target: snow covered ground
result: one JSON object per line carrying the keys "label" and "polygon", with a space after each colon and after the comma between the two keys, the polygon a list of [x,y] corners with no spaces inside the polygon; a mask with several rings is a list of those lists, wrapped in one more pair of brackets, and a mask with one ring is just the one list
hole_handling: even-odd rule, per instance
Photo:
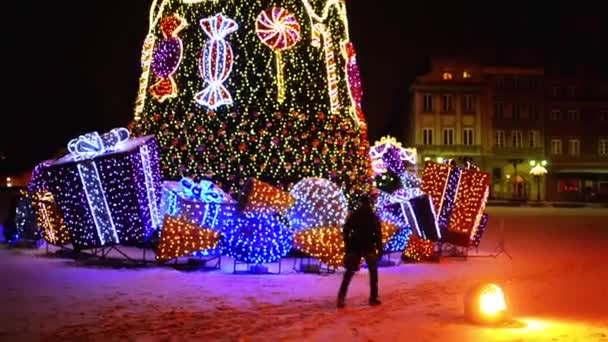
{"label": "snow covered ground", "polygon": [[[354,278],[345,309],[335,309],[335,299],[342,273],[326,275],[293,274],[290,261],[284,262],[282,275],[232,275],[232,263],[224,259],[222,271],[182,272],[170,268],[118,269],[82,266],[69,260],[43,256],[44,250],[20,250],[0,248],[0,340],[13,341],[57,340],[218,341],[548,341],[608,341],[608,209],[567,209],[489,208],[490,219],[487,234],[481,245],[480,254],[491,253],[499,241],[501,220],[504,220],[505,245],[513,260],[503,254],[495,258],[446,258],[435,264],[409,264],[380,269],[381,307],[367,307],[367,274],[364,270]],[[513,317],[519,323],[505,327],[489,328],[469,324],[463,317],[463,295],[469,287],[480,281],[493,281],[501,285],[506,293]]]}

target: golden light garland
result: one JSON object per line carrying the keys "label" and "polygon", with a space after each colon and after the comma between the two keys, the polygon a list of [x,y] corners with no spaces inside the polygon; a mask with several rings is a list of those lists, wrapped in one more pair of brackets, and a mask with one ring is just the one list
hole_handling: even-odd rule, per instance
{"label": "golden light garland", "polygon": [[160,240],[157,250],[156,258],[159,262],[163,262],[180,257],[189,255],[195,252],[216,248],[220,239],[220,233],[214,230],[198,226],[168,215],[165,218]]}
{"label": "golden light garland", "polygon": [[264,182],[251,178],[246,184],[239,199],[239,208],[245,213],[263,213],[267,214],[274,213],[284,213],[295,204],[295,198],[289,193],[278,189]]}
{"label": "golden light garland", "polygon": [[421,189],[422,192],[427,194],[431,197],[435,210],[438,215],[441,211],[444,195],[446,188],[449,174],[452,166],[445,164],[440,164],[432,162],[425,163]]}
{"label": "golden light garland", "polygon": [[431,241],[422,239],[416,235],[412,235],[406,248],[403,253],[404,256],[415,261],[421,261],[425,260],[429,258],[433,255],[434,249],[434,243]]}
{"label": "golden light garland", "polygon": [[322,262],[332,267],[342,267],[345,253],[345,246],[341,227],[320,227],[297,232],[294,237],[294,247],[299,250],[309,255],[318,259]]}
{"label": "golden light garland", "polygon": [[67,227],[64,222],[59,208],[55,202],[53,195],[49,192],[34,192],[30,194],[32,199],[32,205],[36,213],[36,217],[38,225],[42,230],[43,239],[52,245],[61,246],[68,244],[71,240]]}

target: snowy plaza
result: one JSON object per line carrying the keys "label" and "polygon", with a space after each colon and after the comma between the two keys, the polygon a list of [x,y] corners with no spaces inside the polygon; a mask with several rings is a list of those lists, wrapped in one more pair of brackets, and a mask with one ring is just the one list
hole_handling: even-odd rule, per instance
{"label": "snowy plaza", "polygon": [[[229,260],[223,261],[223,270],[187,272],[167,268],[115,269],[104,267],[84,267],[70,260],[44,256],[43,250],[26,251],[1,248],[0,265],[4,274],[2,282],[3,303],[0,307],[0,340],[100,340],[176,341],[187,340],[224,341],[597,341],[608,341],[608,268],[604,267],[608,244],[608,211],[604,209],[508,208],[491,208],[487,234],[480,247],[479,255],[491,254],[499,241],[500,223],[504,218],[505,250],[512,255],[512,261],[504,253],[496,257],[443,258],[439,263],[404,264],[380,269],[380,295],[384,305],[372,308],[366,305],[368,286],[365,270],[355,277],[344,311],[336,309],[335,300],[342,272],[326,275],[297,274],[285,266],[282,275],[233,275]],[[470,286],[479,281],[495,282],[503,288],[513,319],[520,323],[504,327],[482,327],[466,322],[463,313],[463,295]],[[290,260],[283,260],[284,265],[291,265]]]}

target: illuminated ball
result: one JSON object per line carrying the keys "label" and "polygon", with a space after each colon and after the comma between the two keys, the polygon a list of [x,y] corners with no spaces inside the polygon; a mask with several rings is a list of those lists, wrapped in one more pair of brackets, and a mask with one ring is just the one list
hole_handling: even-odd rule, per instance
{"label": "illuminated ball", "polygon": [[484,283],[473,287],[466,293],[464,301],[464,309],[466,318],[475,323],[482,324],[497,324],[506,320],[507,310],[503,291],[498,285],[491,283]]}
{"label": "illuminated ball", "polygon": [[221,249],[222,254],[232,257],[238,261],[255,264],[269,263],[277,261],[288,253],[292,247],[293,243],[293,234],[288,230],[283,222],[277,215],[256,213],[251,213],[234,216],[226,219],[223,223]]}
{"label": "illuminated ball", "polygon": [[347,200],[341,189],[334,183],[326,179],[320,178],[306,178],[297,183],[289,193],[296,199],[295,204],[286,214],[291,230],[300,231],[312,228],[325,227],[341,227],[345,222],[347,216],[348,206]]}

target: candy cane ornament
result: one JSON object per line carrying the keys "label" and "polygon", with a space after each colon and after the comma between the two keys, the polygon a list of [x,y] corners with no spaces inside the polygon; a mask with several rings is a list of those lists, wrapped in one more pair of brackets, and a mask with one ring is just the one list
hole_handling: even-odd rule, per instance
{"label": "candy cane ornament", "polygon": [[182,61],[183,53],[183,45],[182,40],[178,37],[178,33],[187,26],[187,22],[177,14],[162,18],[161,24],[162,32],[165,39],[159,42],[154,50],[152,65],[152,71],[159,80],[149,90],[152,95],[161,103],[167,99],[172,98],[177,96],[177,87],[173,77]]}
{"label": "candy cane ornament", "polygon": [[278,92],[277,99],[278,103],[283,103],[285,99],[285,92],[283,68],[282,52],[295,46],[300,39],[300,26],[295,16],[285,9],[275,7],[261,12],[258,16],[256,22],[256,33],[261,41],[275,52],[276,60],[276,74]]}
{"label": "candy cane ornament", "polygon": [[238,30],[238,24],[233,20],[225,17],[221,14],[216,14],[215,16],[200,20],[201,27],[210,39],[206,43],[201,55],[199,69],[201,76],[207,84],[207,87],[195,95],[195,101],[199,104],[207,107],[213,110],[222,105],[229,105],[233,103],[232,97],[229,91],[223,84],[228,78],[232,70],[234,59],[233,51],[231,45],[225,40],[226,36]]}

